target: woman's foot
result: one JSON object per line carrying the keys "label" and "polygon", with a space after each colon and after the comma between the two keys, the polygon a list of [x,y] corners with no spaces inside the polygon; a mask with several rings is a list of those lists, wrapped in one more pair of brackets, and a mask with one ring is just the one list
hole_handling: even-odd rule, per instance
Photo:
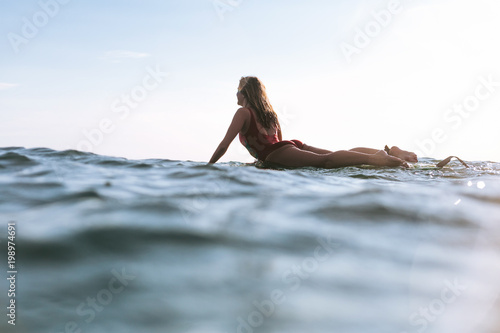
{"label": "woman's foot", "polygon": [[418,162],[418,159],[416,154],[412,152],[406,151],[401,149],[396,146],[392,146],[388,152],[389,155],[393,156],[408,162],[414,163]]}
{"label": "woman's foot", "polygon": [[371,156],[371,164],[378,166],[384,166],[395,167],[400,166],[405,167],[409,167],[407,163],[403,160],[397,157],[392,156],[388,155],[386,151],[382,150],[381,150],[376,153],[372,155]]}

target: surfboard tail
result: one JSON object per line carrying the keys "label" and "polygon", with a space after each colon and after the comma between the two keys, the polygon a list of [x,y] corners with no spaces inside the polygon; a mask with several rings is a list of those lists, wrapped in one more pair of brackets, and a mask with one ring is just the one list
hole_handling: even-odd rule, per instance
{"label": "surfboard tail", "polygon": [[460,162],[467,168],[469,168],[469,166],[462,160],[456,156],[450,156],[440,162],[436,165],[437,167],[441,168],[445,166],[450,162],[452,158],[455,158]]}

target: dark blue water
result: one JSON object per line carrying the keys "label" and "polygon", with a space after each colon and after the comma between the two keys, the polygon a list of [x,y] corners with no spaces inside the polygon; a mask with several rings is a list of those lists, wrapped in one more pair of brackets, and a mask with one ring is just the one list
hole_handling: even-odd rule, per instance
{"label": "dark blue water", "polygon": [[130,160],[71,151],[56,151],[48,149],[0,148],[0,240],[3,277],[7,276],[7,222],[16,222],[16,327],[7,324],[8,284],[5,278],[0,285],[0,300],[4,313],[0,322],[0,332],[288,332],[384,332],[500,332],[499,310],[500,272],[500,163],[469,160],[470,169],[454,161],[442,169],[435,168],[436,160],[423,158],[413,169],[357,167],[330,170],[313,168],[269,169],[236,162],[208,165],[198,162],[163,160]]}

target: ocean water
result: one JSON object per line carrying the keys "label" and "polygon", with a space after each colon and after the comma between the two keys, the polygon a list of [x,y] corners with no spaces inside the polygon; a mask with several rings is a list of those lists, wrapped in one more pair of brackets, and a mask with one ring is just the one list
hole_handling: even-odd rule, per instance
{"label": "ocean water", "polygon": [[469,169],[454,161],[441,170],[433,166],[439,161],[423,157],[412,169],[356,167],[329,170],[312,168],[274,169],[236,162],[209,165],[198,162],[151,159],[133,160],[72,151],[0,147],[0,241],[3,276],[7,277],[7,223],[16,222],[16,326],[8,324],[9,282],[4,278],[0,284],[0,300],[4,313],[0,322],[0,332],[178,332],[182,333],[249,332],[379,332],[383,333],[420,332],[500,332],[500,164],[486,161],[469,161]]}

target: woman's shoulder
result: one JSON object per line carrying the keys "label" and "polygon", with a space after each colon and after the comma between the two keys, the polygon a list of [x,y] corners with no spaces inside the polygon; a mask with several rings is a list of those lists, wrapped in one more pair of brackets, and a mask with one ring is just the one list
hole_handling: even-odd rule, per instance
{"label": "woman's shoulder", "polygon": [[251,111],[251,108],[247,107],[241,107],[236,111],[238,112],[242,110],[247,110],[243,112]]}
{"label": "woman's shoulder", "polygon": [[241,115],[245,117],[246,118],[250,117],[252,113],[252,110],[250,108],[246,107],[240,107],[236,112],[237,115]]}

